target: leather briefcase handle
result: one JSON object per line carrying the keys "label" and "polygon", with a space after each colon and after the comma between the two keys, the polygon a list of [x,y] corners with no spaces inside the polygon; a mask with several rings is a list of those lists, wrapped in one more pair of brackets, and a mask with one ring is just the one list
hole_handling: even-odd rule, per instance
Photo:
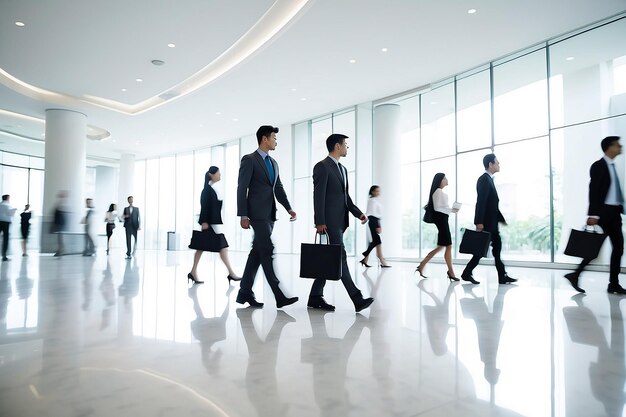
{"label": "leather briefcase handle", "polygon": [[317,237],[320,236],[319,243],[319,244],[323,244],[321,238],[322,235],[325,235],[327,238],[327,243],[325,244],[329,245],[331,244],[329,235],[326,233],[322,234],[318,232],[316,232],[314,242],[314,244],[317,244]]}
{"label": "leather briefcase handle", "polygon": [[602,228],[598,225],[591,225],[585,224],[582,229],[582,231],[590,233],[604,234],[604,232]]}

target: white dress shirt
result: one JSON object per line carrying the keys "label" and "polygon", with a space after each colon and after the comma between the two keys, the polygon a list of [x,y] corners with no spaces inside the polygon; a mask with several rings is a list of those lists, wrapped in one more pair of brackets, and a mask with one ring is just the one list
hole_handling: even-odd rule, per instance
{"label": "white dress shirt", "polygon": [[606,205],[618,206],[623,203],[618,202],[616,196],[617,189],[616,189],[618,181],[616,181],[614,168],[610,166],[615,164],[614,159],[610,159],[606,154],[603,158],[604,158],[608,166],[610,177],[610,185],[605,200]]}
{"label": "white dress shirt", "polygon": [[382,219],[382,205],[379,197],[370,197],[368,200],[366,212],[368,216],[373,216],[379,219]]}
{"label": "white dress shirt", "polygon": [[11,207],[9,203],[7,201],[4,201],[0,202],[0,221],[3,222],[11,222],[12,218],[15,214],[16,210],[16,208]]}
{"label": "white dress shirt", "polygon": [[433,194],[433,209],[438,212],[446,214],[450,214],[452,212],[452,208],[449,206],[448,197],[443,191],[442,188],[438,188]]}

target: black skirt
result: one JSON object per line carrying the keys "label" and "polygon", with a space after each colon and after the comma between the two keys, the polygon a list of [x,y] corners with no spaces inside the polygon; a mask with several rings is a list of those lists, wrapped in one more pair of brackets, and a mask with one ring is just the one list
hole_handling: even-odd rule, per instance
{"label": "black skirt", "polygon": [[434,223],[438,230],[437,246],[447,246],[452,244],[451,234],[448,222],[450,215],[436,211],[434,211]]}

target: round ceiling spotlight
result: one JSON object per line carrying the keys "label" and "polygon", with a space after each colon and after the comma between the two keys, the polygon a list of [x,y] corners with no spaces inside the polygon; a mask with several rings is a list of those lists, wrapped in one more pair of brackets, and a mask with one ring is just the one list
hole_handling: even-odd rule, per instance
{"label": "round ceiling spotlight", "polygon": [[152,64],[156,66],[161,66],[165,64],[165,62],[161,60],[155,59],[151,61]]}

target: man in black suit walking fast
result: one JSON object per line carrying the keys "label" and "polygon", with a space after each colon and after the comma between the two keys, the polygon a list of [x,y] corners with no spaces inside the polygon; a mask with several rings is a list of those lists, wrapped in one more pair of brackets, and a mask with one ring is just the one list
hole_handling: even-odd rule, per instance
{"label": "man in black suit walking fast", "polygon": [[[622,146],[619,142],[620,136],[608,136],[601,141],[601,148],[605,155],[600,159],[592,164],[590,169],[589,202],[587,225],[599,225],[608,236],[612,245],[612,251],[610,261],[610,270],[608,292],[616,294],[626,294],[626,289],[622,288],[619,283],[620,264],[624,246],[624,240],[622,232],[622,222],[621,215],[624,210],[624,200],[623,193],[614,163],[615,158],[622,153]],[[578,286],[579,277],[585,267],[590,263],[593,259],[583,259],[576,271],[565,275],[575,290],[584,293],[583,289]]]}
{"label": "man in black suit walking fast", "polygon": [[[327,234],[331,244],[341,244],[342,252],[342,273],[341,280],[354,304],[356,312],[360,311],[370,306],[375,299],[371,298],[364,299],[360,290],[355,286],[348,269],[346,253],[343,241],[343,234],[349,224],[348,211],[360,219],[362,224],[367,223],[367,218],[353,202],[348,191],[348,173],[344,166],[339,163],[340,158],[347,155],[348,146],[346,141],[347,136],[340,134],[332,134],[327,138],[326,143],[329,154],[326,158],[316,164],[313,171],[314,195],[314,220],[318,234]],[[334,306],[327,303],[323,297],[323,291],[326,279],[315,279],[312,286],[308,302],[308,307],[331,311],[335,310]]]}
{"label": "man in black suit walking fast", "polygon": [[[486,231],[490,233],[492,250],[498,275],[499,284],[509,284],[518,280],[508,276],[501,258],[502,241],[499,232],[499,223],[506,225],[506,221],[499,209],[499,197],[493,181],[494,174],[500,171],[500,164],[495,155],[492,153],[484,156],[483,162],[486,172],[478,178],[476,187],[477,191],[477,198],[474,222],[477,231]],[[473,271],[481,259],[481,255],[474,255],[466,266],[461,276],[464,281],[468,281],[474,284],[480,284],[473,276]]]}
{"label": "man in black suit walking fast", "polygon": [[243,157],[240,164],[237,192],[237,215],[241,217],[240,224],[243,229],[253,228],[254,234],[251,250],[244,270],[239,292],[236,301],[241,304],[249,303],[251,307],[262,307],[263,303],[257,301],[252,288],[259,266],[263,267],[266,278],[275,297],[277,309],[294,303],[298,301],[298,297],[287,298],[279,287],[279,281],[274,271],[273,262],[273,253],[274,247],[271,239],[271,235],[276,219],[276,199],[285,208],[290,215],[292,220],[296,220],[296,212],[292,210],[279,176],[279,168],[276,160],[269,156],[269,152],[276,149],[277,143],[276,135],[280,128],[264,125],[259,128],[256,134],[259,147],[256,151]]}
{"label": "man in black suit walking fast", "polygon": [[[140,218],[139,209],[133,206],[133,196],[128,196],[127,200],[130,206],[125,207],[123,213],[124,226],[126,234],[126,244],[127,246],[126,259],[131,259],[131,254],[135,255],[137,244],[137,233],[140,228]],[[133,249],[131,253],[131,238],[134,236],[135,244]]]}

